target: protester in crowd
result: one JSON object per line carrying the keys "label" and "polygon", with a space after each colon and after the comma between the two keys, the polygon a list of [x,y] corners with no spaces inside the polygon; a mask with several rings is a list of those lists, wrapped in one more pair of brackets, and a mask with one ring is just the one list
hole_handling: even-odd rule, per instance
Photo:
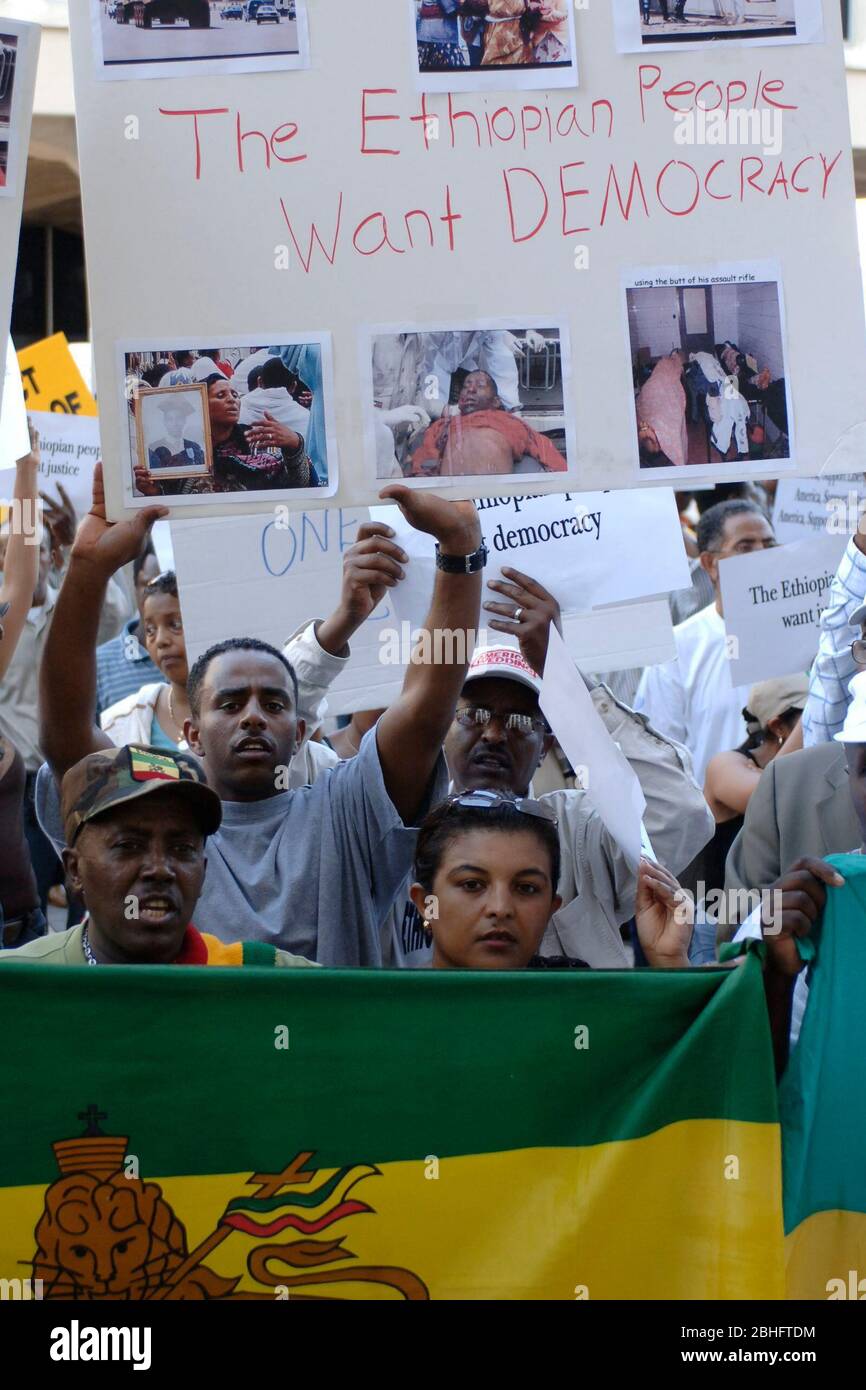
{"label": "protester in crowd", "polygon": [[[26,774],[23,759],[15,745],[0,729],[0,950],[37,937],[45,931],[45,922],[24,830],[23,807]],[[40,551],[38,541],[38,503],[39,435],[30,424],[30,452],[17,461],[10,529],[5,551],[0,592],[0,679],[7,672],[24,628],[38,578]]]}
{"label": "protester in crowd", "polygon": [[805,701],[808,683],[805,674],[765,681],[752,687],[743,714],[748,737],[737,749],[718,754],[710,760],[704,784],[704,794],[716,823],[715,834],[682,876],[684,886],[695,889],[702,895],[721,889],[724,884],[726,859],[731,846],[742,827],[749,803],[758,786],[764,769],[784,750],[786,742],[800,718]]}
{"label": "protester in crowd", "polygon": [[655,729],[687,747],[692,756],[696,780],[702,785],[710,759],[717,753],[739,746],[746,734],[741,711],[747,703],[748,687],[733,687],[731,681],[727,635],[723,617],[719,571],[719,562],[727,557],[752,553],[776,545],[773,529],[762,510],[756,504],[741,500],[729,500],[710,508],[702,517],[697,531],[701,565],[712,581],[715,601],[673,629],[677,652],[673,660],[645,670],[636,697],[636,709],[646,715]]}
{"label": "protester in crowd", "polygon": [[458,414],[443,416],[428,427],[412,456],[411,471],[414,476],[444,476],[510,474],[516,471],[566,471],[566,460],[549,439],[506,410],[499,395],[496,381],[485,371],[473,371],[466,376],[458,400]]}
{"label": "protester in crowd", "polygon": [[[204,379],[199,376],[200,364],[204,364],[205,368],[210,363],[227,378],[232,378],[234,369],[229,361],[220,357],[218,348],[205,348],[199,350],[193,374],[195,380]],[[211,371],[206,371],[204,375],[210,375]]]}
{"label": "protester in crowd", "polygon": [[[779,1072],[785,1067],[789,1047],[798,1039],[809,997],[808,975],[803,973],[810,954],[799,951],[797,943],[811,934],[819,923],[826,903],[827,887],[844,888],[845,876],[821,858],[817,846],[796,857],[768,887],[760,905],[738,931],[737,940],[762,934],[776,974],[768,984],[774,1047]],[[866,854],[866,671],[852,678],[850,703],[843,727],[835,736],[835,742],[844,748],[844,791],[849,813],[853,811],[853,828],[849,818],[846,843],[829,847],[828,853]],[[805,761],[827,753],[827,748],[803,750],[783,760],[786,770],[798,759]],[[858,893],[851,904],[859,920],[863,903]],[[832,824],[825,808],[821,828],[825,836]],[[838,833],[841,827],[834,816],[833,832]]]}
{"label": "protester in crowd", "polygon": [[141,640],[143,633],[141,609],[145,588],[160,572],[159,560],[151,542],[133,562],[132,573],[137,613],[126,622],[118,636],[101,645],[96,651],[97,679],[97,695],[96,714],[98,719],[102,712],[128,695],[133,694],[150,681],[155,682],[162,679],[159,669],[153,662]]}
{"label": "protester in crowd", "polygon": [[[557,600],[532,578],[509,568],[506,579],[489,583],[499,597],[484,604],[487,611],[498,615],[488,625],[515,636],[521,647],[482,648],[474,654],[445,747],[453,791],[489,788],[524,797],[554,742],[538,706],[540,671],[545,664],[550,624],[560,621]],[[542,946],[543,955],[574,955],[596,967],[624,967],[631,963],[619,929],[633,916],[636,878],[619,846],[608,833],[582,789],[558,789],[540,798],[559,822],[563,870],[560,891],[565,904],[555,915]],[[596,710],[637,774],[646,797],[645,826],[657,856],[674,874],[711,838],[713,822],[704,798],[692,779],[687,752],[659,735],[601,685],[591,689]],[[383,963],[416,968],[429,964],[432,942],[408,894],[408,884],[382,925]],[[315,677],[312,658],[304,674],[324,688],[336,673],[336,659],[328,672]]]}
{"label": "protester in crowd", "polygon": [[[187,685],[191,716],[184,731],[191,750],[204,760],[209,782],[223,802],[223,822],[209,844],[209,869],[202,896],[202,917],[221,940],[262,939],[328,965],[377,965],[381,959],[378,928],[410,868],[414,837],[406,828],[440,798],[445,786],[441,749],[466,672],[467,662],[409,663],[401,695],[364,739],[357,759],[339,764],[310,787],[285,791],[289,766],[305,731],[297,716],[297,678],[281,653],[260,641],[239,636],[209,649],[194,665]],[[106,735],[93,727],[95,631],[100,602],[110,575],[139,552],[144,534],[163,509],[140,509],[132,519],[111,525],[106,520],[101,468],[95,471],[93,507],[79,528],[41,671],[41,722],[47,756],[56,778],[87,754],[107,746]],[[450,630],[465,644],[478,623],[481,569],[486,558],[475,507],[394,485],[381,494],[383,501],[395,502],[411,525],[434,536],[440,547],[427,633]],[[356,568],[352,600],[341,632],[337,621],[319,628],[318,639],[327,650],[343,651],[347,638],[403,576],[407,558],[388,527],[377,525],[358,547],[365,564]],[[51,806],[52,781],[43,769],[42,814],[59,844],[63,831]]]}
{"label": "protester in crowd", "polygon": [[308,487],[318,485],[302,435],[264,411],[262,420],[245,428],[239,424],[241,398],[233,383],[217,372],[206,379],[213,460],[213,472],[205,477],[159,480],[142,467],[135,467],[134,474],[137,491],[143,496],[174,495]]}
{"label": "protester in crowd", "polygon": [[176,577],[173,571],[166,571],[153,579],[144,588],[141,605],[142,632],[147,653],[158,672],[158,680],[148,683],[102,712],[99,725],[116,747],[131,743],[148,745],[172,752],[187,747],[184,736],[184,725],[190,714],[186,688],[188,667]]}
{"label": "protester in crowd", "polygon": [[[26,775],[23,808],[25,834],[38,887],[39,905],[44,913],[49,889],[60,880],[60,867],[50,843],[39,828],[34,806],[37,771],[44,760],[39,740],[38,715],[38,671],[53,623],[58,591],[50,583],[51,570],[61,571],[75,532],[75,513],[67,494],[59,487],[59,499],[47,499],[41,535],[30,533],[29,548],[37,554],[37,580],[30,597],[30,606],[20,630],[16,650],[0,684],[0,737],[15,747],[23,760]],[[95,636],[100,643],[115,635],[128,616],[128,601],[122,588],[112,579],[96,614]],[[9,539],[7,551],[18,544],[14,536]],[[78,655],[73,649],[68,659],[74,664]]]}
{"label": "protester in crowd", "polygon": [[195,759],[184,753],[167,754],[164,748],[128,747],[91,754],[72,767],[63,778],[61,800],[66,845],[63,861],[71,891],[83,900],[88,914],[80,924],[0,955],[4,962],[21,960],[53,965],[179,965],[308,967],[312,962],[259,942],[228,945],[192,925],[205,877],[207,838],[218,830],[223,809]]}
{"label": "protester in crowd", "polygon": [[[172,570],[159,575],[144,588],[141,605],[143,634],[147,653],[157,677],[106,710],[100,715],[100,726],[116,746],[145,743],[171,751],[187,748],[183,727],[191,716],[186,688],[189,672],[176,577]],[[310,784],[320,772],[340,761],[329,749],[306,738],[291,763],[287,789]],[[311,647],[315,652],[313,660],[317,668],[327,663],[329,654],[320,649],[313,623],[285,644],[284,655],[305,677]],[[304,699],[297,710],[311,734],[318,722],[317,706],[325,691],[318,688],[315,677],[304,682]],[[344,571],[350,584],[356,552],[353,546],[344,557]],[[362,525],[358,530],[359,541],[366,536],[368,528]]]}
{"label": "protester in crowd", "polygon": [[843,751],[834,740],[775,759],[759,779],[746,811],[743,827],[733,844],[727,859],[725,878],[726,919],[719,922],[720,939],[730,938],[732,928],[747,915],[753,905],[749,895],[768,888],[795,859],[847,852],[857,843],[858,825],[852,801],[851,780]]}
{"label": "protester in crowd", "polygon": [[[495,791],[475,790],[455,795],[430,813],[418,831],[411,898],[433,940],[431,967],[441,969],[520,969],[528,967],[578,966],[586,964],[574,958],[543,958],[538,952],[552,915],[559,910],[560,842],[555,815],[547,804]],[[649,964],[667,968],[687,968],[691,927],[687,901],[674,877],[659,864],[642,859],[637,879],[636,914],[638,931]]]}
{"label": "protester in crowd", "polygon": [[804,747],[808,747],[831,740],[843,726],[849,702],[849,683],[866,664],[866,533],[858,527],[847,546],[830,587],[821,616],[818,651],[811,667],[808,698],[802,718]]}

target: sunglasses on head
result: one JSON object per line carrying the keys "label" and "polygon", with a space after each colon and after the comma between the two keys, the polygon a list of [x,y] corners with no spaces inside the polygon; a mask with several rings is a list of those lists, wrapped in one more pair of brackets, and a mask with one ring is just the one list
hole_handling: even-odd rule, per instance
{"label": "sunglasses on head", "polygon": [[502,806],[509,806],[521,813],[557,826],[558,822],[557,816],[547,805],[531,798],[519,797],[492,790],[479,789],[454,795],[444,803],[450,808],[457,806],[472,809],[495,809]]}

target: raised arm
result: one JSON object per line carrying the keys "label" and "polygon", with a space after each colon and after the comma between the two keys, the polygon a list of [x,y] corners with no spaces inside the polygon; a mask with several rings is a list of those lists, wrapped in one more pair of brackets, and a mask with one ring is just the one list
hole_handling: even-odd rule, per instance
{"label": "raised arm", "polygon": [[168,514],[166,508],[149,508],[138,511],[133,519],[114,524],[106,520],[101,463],[94,471],[92,508],[79,527],[45,644],[40,675],[40,743],[57,777],[90,752],[112,744],[94,723],[93,712],[96,706],[96,646],[102,605],[111,575],[138,555],[145,535],[155,520]]}
{"label": "raised arm", "polygon": [[8,604],[9,608],[2,620],[2,640],[0,644],[0,678],[5,674],[11,662],[32,602],[37,582],[40,551],[40,539],[36,520],[38,512],[37,478],[39,463],[39,435],[29,423],[31,448],[29,453],[17,461],[9,539],[7,544],[0,590],[0,606]]}
{"label": "raised arm", "polygon": [[[480,610],[482,574],[451,574],[437,569],[430,610],[404,681],[400,697],[384,714],[377,725],[377,745],[387,791],[403,821],[411,824],[423,800],[453,716],[473,651]],[[412,526],[435,537],[444,556],[464,557],[479,549],[482,531],[472,502],[454,502],[397,484],[382,491],[381,499],[395,502]]]}

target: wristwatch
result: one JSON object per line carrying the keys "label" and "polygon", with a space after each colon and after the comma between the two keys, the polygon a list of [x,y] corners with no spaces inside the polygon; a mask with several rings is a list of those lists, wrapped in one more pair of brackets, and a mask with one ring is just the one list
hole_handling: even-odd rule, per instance
{"label": "wristwatch", "polygon": [[483,569],[486,565],[488,557],[488,549],[483,542],[477,549],[468,555],[456,556],[442,553],[438,544],[436,544],[436,568],[450,574],[473,574]]}

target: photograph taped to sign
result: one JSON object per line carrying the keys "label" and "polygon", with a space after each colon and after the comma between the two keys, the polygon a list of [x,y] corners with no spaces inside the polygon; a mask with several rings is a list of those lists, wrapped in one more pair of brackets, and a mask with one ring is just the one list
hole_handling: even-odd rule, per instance
{"label": "photograph taped to sign", "polygon": [[302,0],[228,0],[220,6],[205,0],[90,0],[94,58],[98,76],[110,79],[133,79],[252,72],[306,68],[309,64],[306,8]]}
{"label": "photograph taped to sign", "polygon": [[577,86],[578,78],[573,0],[460,0],[459,8],[452,0],[405,0],[411,27],[411,40],[415,54],[417,90],[429,92],[449,92],[545,89]]}
{"label": "photograph taped to sign", "polygon": [[821,42],[823,36],[822,0],[612,0],[617,46],[620,52],[692,48],[707,44],[774,45]]}
{"label": "photograph taped to sign", "polygon": [[479,477],[529,475],[537,478],[567,473],[574,449],[568,329],[540,314],[529,328],[504,319],[460,327],[433,325],[421,332],[394,326],[376,326],[362,335],[361,368],[366,385],[366,442],[369,469],[378,484],[397,479],[413,485],[441,487]]}
{"label": "photograph taped to sign", "polygon": [[127,429],[128,460],[123,477],[127,506],[147,506],[156,498],[172,507],[199,504],[212,497],[215,503],[241,493],[251,501],[298,502],[309,496],[333,496],[338,482],[334,421],[334,393],[329,334],[259,335],[253,338],[233,336],[230,343],[214,347],[191,339],[193,347],[175,348],[163,342],[128,342],[117,345],[117,369]]}
{"label": "photograph taped to sign", "polygon": [[690,477],[703,478],[740,469],[776,470],[793,464],[792,422],[780,269],[775,264],[763,262],[750,265],[716,266],[710,272],[689,266],[643,268],[623,276],[632,386],[638,475],[682,479],[685,467]]}

